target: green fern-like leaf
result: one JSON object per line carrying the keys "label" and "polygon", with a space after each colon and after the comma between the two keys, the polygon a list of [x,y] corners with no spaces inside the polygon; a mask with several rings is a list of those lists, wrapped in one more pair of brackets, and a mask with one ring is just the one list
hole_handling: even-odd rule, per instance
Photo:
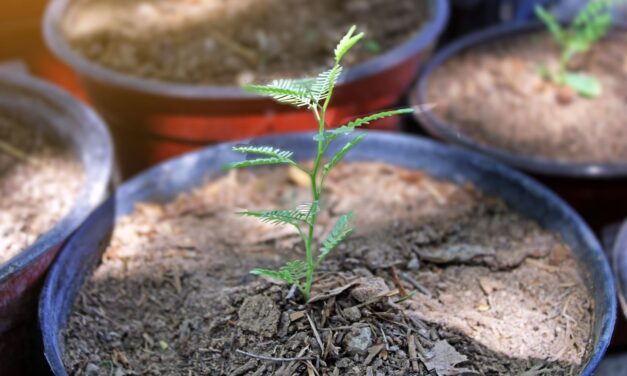
{"label": "green fern-like leaf", "polygon": [[304,261],[296,260],[288,263],[282,267],[277,271],[266,269],[253,269],[250,274],[261,276],[272,279],[280,280],[287,283],[291,285],[298,285],[300,289],[300,282],[306,275],[307,267]]}
{"label": "green fern-like leaf", "polygon": [[336,64],[339,64],[342,59],[349,50],[358,42],[364,37],[364,33],[360,33],[356,35],[353,35],[356,30],[356,26],[352,26],[344,37],[340,41],[336,47],[334,53],[335,51],[335,58]]}
{"label": "green fern-like leaf", "polygon": [[612,23],[611,9],[614,1],[608,0],[592,0],[580,11],[573,22],[572,27],[575,39],[590,45],[606,35],[610,28]]}
{"label": "green fern-like leaf", "polygon": [[290,159],[294,152],[289,151],[285,151],[271,146],[260,146],[242,145],[238,145],[234,146],[232,150],[236,152],[261,155],[262,156],[280,159]]}
{"label": "green fern-like leaf", "polygon": [[360,134],[350,141],[339,151],[333,156],[331,160],[324,165],[323,170],[323,176],[325,176],[344,158],[346,154],[361,142],[364,138],[366,134]]}
{"label": "green fern-like leaf", "polygon": [[276,80],[266,85],[247,85],[243,87],[245,91],[256,94],[273,98],[275,100],[281,103],[292,105],[298,107],[310,107],[312,104],[312,98],[310,94],[310,90],[307,86],[310,81],[296,80],[283,80]]}
{"label": "green fern-like leaf", "polygon": [[341,216],[337,221],[333,229],[323,243],[317,260],[317,265],[319,265],[327,256],[331,251],[335,248],[351,234],[353,230],[349,227],[349,223],[352,217],[352,213],[348,213]]}
{"label": "green fern-like leaf", "polygon": [[411,113],[415,111],[410,108],[405,108],[407,109],[402,109],[390,111],[382,112],[354,120],[345,125],[329,131],[331,133],[335,135],[343,135],[348,134],[354,131],[356,127],[359,127],[370,124],[373,121],[393,116]]}
{"label": "green fern-like leaf", "polygon": [[330,91],[336,84],[342,72],[343,68],[339,65],[335,65],[334,67],[320,74],[313,82],[311,88],[311,93],[313,98],[315,102],[319,102],[326,99]]}
{"label": "green fern-like leaf", "polygon": [[563,45],[565,41],[565,33],[561,26],[557,20],[554,15],[549,12],[543,7],[540,5],[536,5],[535,9],[535,13],[538,18],[543,22],[547,29],[551,34],[553,38],[559,45]]}
{"label": "green fern-like leaf", "polygon": [[248,211],[238,212],[238,214],[245,216],[250,216],[259,218],[263,222],[275,225],[282,225],[287,224],[297,226],[301,223],[309,223],[310,216],[310,206],[305,207],[301,206],[295,209],[287,210],[254,211]]}
{"label": "green fern-like leaf", "polygon": [[269,158],[261,158],[255,159],[236,162],[229,163],[223,166],[224,169],[236,169],[249,167],[269,165],[290,164],[295,163],[291,159],[287,158],[281,158],[271,157]]}

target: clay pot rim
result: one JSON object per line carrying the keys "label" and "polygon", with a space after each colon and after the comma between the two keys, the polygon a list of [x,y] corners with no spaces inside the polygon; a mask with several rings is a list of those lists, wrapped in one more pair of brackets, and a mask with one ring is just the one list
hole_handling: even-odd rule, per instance
{"label": "clay pot rim", "polygon": [[[347,156],[347,160],[382,161],[413,169],[424,168],[433,176],[461,184],[470,181],[485,193],[501,197],[515,210],[537,221],[544,227],[560,233],[565,241],[572,246],[579,263],[587,267],[584,274],[595,300],[595,308],[591,355],[581,375],[590,376],[597,367],[609,345],[616,319],[616,290],[609,264],[595,235],[581,217],[558,196],[533,179],[499,162],[478,153],[444,145],[424,138],[382,132],[370,131],[364,141]],[[75,233],[61,251],[46,280],[39,302],[39,323],[43,337],[44,354],[55,376],[67,376],[63,361],[59,332],[66,323],[75,298],[83,282],[100,259],[101,250],[95,245],[110,232],[116,217],[131,212],[136,201],[166,201],[186,190],[222,173],[221,168],[225,163],[242,160],[242,155],[232,151],[232,146],[246,141],[221,144],[183,155],[160,164],[129,180],[119,187],[115,194],[98,208]],[[313,133],[295,133],[290,135],[269,136],[249,141],[254,144],[270,144],[286,150],[293,150],[296,160],[310,157],[314,152]],[[344,144],[340,142],[332,147],[338,149]]]}
{"label": "clay pot rim", "polygon": [[[43,32],[46,45],[59,58],[82,75],[87,76],[91,79],[119,87],[157,96],[196,99],[216,99],[249,100],[257,97],[253,94],[244,92],[237,86],[196,85],[173,83],[136,77],[118,72],[93,62],[85,58],[73,50],[62,35],[59,29],[58,24],[71,0],[51,0],[46,8],[43,19]],[[345,71],[339,82],[340,86],[345,85],[379,74],[400,64],[415,54],[431,45],[444,29],[449,16],[449,5],[448,0],[429,0],[432,11],[432,17],[418,30],[414,36],[404,43],[372,59],[366,61]]]}
{"label": "clay pot rim", "polygon": [[[622,178],[627,177],[627,161],[614,163],[585,163],[560,161],[553,159],[517,153],[501,148],[479,143],[469,136],[455,129],[459,128],[429,111],[425,111],[414,115],[421,126],[431,135],[447,142],[480,152],[523,170],[540,175],[558,177],[591,179],[614,178]],[[544,26],[535,20],[526,22],[507,24],[491,27],[481,31],[470,34],[451,43],[436,53],[422,68],[417,83],[410,93],[410,100],[412,104],[427,103],[427,90],[431,78],[435,71],[449,60],[454,58],[459,54],[483,44],[524,34],[528,34],[542,30]],[[614,27],[622,32],[627,32],[627,24],[618,24]]]}
{"label": "clay pot rim", "polygon": [[[106,197],[110,186],[114,168],[113,143],[105,124],[94,111],[64,91],[52,85],[24,74],[3,72],[0,76],[0,91],[25,98],[33,98],[42,104],[38,107],[35,103],[30,109],[34,111],[55,111],[62,112],[74,121],[65,124],[69,130],[70,141],[76,151],[84,169],[84,182],[80,192],[69,212],[50,229],[29,246],[0,266],[0,285],[22,272],[53,248],[60,245]],[[21,92],[8,91],[13,88]]]}

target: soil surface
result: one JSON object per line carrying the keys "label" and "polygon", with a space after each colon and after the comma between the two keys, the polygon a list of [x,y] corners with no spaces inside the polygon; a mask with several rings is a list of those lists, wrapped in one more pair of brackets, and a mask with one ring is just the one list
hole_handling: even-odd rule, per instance
{"label": "soil surface", "polygon": [[321,215],[320,236],[328,232],[340,214],[355,208],[355,233],[321,266],[308,304],[288,286],[249,275],[252,267],[275,267],[289,260],[305,257],[296,232],[235,215],[235,210],[291,207],[308,199],[308,191],[295,170],[235,171],[179,197],[169,204],[140,203],[133,213],[120,219],[102,262],[80,293],[63,336],[65,363],[71,375],[444,375],[472,374],[493,375],[575,375],[586,360],[590,345],[593,301],[584,285],[570,251],[557,237],[509,210],[500,201],[481,196],[474,188],[436,181],[422,173],[376,163],[352,163],[339,166],[331,175]]}
{"label": "soil surface", "polygon": [[82,165],[71,150],[59,140],[34,128],[22,125],[11,118],[0,114],[0,265],[6,262],[25,248],[33,243],[44,233],[53,227],[70,210],[78,195],[84,179]]}
{"label": "soil surface", "polygon": [[479,143],[525,155],[563,161],[583,163],[627,163],[627,124],[625,117],[627,109],[627,32],[615,32],[594,46],[588,55],[576,57],[570,69],[592,75],[602,83],[603,95],[593,99],[581,97],[568,88],[559,86],[546,81],[537,72],[542,63],[555,72],[558,62],[559,53],[555,44],[546,34],[540,33],[510,38],[474,48],[450,60],[437,70],[429,82],[427,101],[439,103],[434,112],[439,116]]}
{"label": "soil surface", "polygon": [[181,83],[229,85],[265,81],[273,78],[298,77],[315,74],[332,64],[333,49],[351,25],[356,24],[368,37],[345,59],[348,66],[371,58],[402,43],[419,30],[425,19],[429,17],[426,2],[413,0],[231,0],[227,1],[205,0],[74,0],[62,22],[62,29],[73,48],[82,55],[111,69],[140,77]]}

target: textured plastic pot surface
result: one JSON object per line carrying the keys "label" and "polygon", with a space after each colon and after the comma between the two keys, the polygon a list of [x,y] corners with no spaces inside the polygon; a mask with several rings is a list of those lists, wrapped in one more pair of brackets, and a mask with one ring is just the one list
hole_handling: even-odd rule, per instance
{"label": "textured plastic pot surface", "polygon": [[[433,113],[428,111],[416,114],[417,119],[427,132],[434,136],[449,142],[479,151],[512,165],[533,173],[546,176],[590,179],[627,177],[627,163],[600,164],[594,163],[571,163],[536,157],[529,155],[518,154],[502,149],[478,143],[467,135],[457,130],[459,128],[438,117]],[[418,81],[411,94],[411,103],[424,103],[428,101],[427,90],[432,75],[438,68],[464,51],[471,50],[480,45],[542,30],[543,27],[536,22],[530,22],[522,24],[508,24],[491,28],[469,35],[450,44],[438,52],[426,63],[419,76]],[[495,91],[494,95],[499,95]]]}
{"label": "textured plastic pot surface", "polygon": [[[115,137],[123,173],[127,176],[157,162],[210,143],[258,136],[266,134],[291,132],[316,129],[310,113],[280,106],[267,99],[245,93],[235,86],[184,85],[138,78],[111,70],[86,59],[71,49],[60,30],[59,25],[70,0],[52,0],[47,8],[44,19],[44,30],[46,42],[53,53],[76,71],[93,104],[109,124]],[[448,16],[448,0],[430,0],[431,19],[407,42],[379,56],[347,70],[336,91],[334,103],[327,116],[329,124],[336,125],[349,118],[369,113],[382,108],[395,105],[414,80],[421,64],[429,55],[432,47],[445,26]]]}
{"label": "textured plastic pot surface", "polygon": [[19,254],[0,266],[0,375],[15,363],[15,357],[8,355],[13,351],[20,351],[8,343],[16,343],[10,334],[14,328],[28,324],[35,319],[38,296],[45,272],[57,253],[61,245],[97,205],[103,201],[107,194],[112,175],[113,159],[113,152],[111,139],[103,122],[92,110],[78,102],[68,94],[48,84],[23,74],[0,74],[0,112],[13,116],[26,126],[51,128],[74,149],[84,168],[85,180],[78,198],[69,213],[52,228]]}
{"label": "textured plastic pot surface", "polygon": [[613,248],[611,258],[612,256],[612,265],[617,284],[618,293],[619,299],[624,317],[627,318],[627,221],[625,221],[621,228]]}
{"label": "textured plastic pot surface", "polygon": [[[564,241],[572,247],[580,264],[585,270],[584,276],[586,283],[595,299],[593,351],[583,374],[591,375],[609,344],[615,320],[616,300],[613,280],[608,263],[598,242],[593,233],[576,213],[554,194],[530,178],[494,161],[471,152],[445,146],[426,139],[387,133],[371,132],[363,142],[347,156],[348,160],[381,161],[413,169],[425,170],[432,176],[462,184],[470,182],[483,192],[503,198],[511,207],[561,235]],[[39,318],[44,342],[45,356],[55,375],[67,375],[62,362],[62,345],[59,333],[65,326],[78,290],[99,261],[117,217],[132,212],[135,203],[143,201],[163,202],[171,199],[181,192],[189,191],[206,180],[222,174],[221,168],[225,163],[241,160],[242,156],[231,151],[232,144],[227,143],[194,152],[161,164],[128,181],[117,190],[115,195],[95,211],[65,246],[47,278],[40,300]],[[294,151],[298,160],[313,158],[315,151],[311,133],[273,136],[251,141],[252,143],[267,144]],[[336,142],[335,149],[344,144]]]}

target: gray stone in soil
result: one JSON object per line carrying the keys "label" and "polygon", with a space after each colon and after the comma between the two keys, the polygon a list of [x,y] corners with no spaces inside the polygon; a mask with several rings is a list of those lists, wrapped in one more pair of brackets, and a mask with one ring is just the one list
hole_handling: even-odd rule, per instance
{"label": "gray stone in soil", "polygon": [[361,278],[359,281],[359,285],[351,290],[351,296],[355,299],[360,302],[366,302],[389,291],[389,289],[386,283],[382,278],[378,277],[373,277],[369,278]]}
{"label": "gray stone in soil", "polygon": [[349,354],[354,355],[364,355],[371,346],[373,341],[371,329],[368,327],[353,327],[350,331],[345,337],[344,342],[345,349]]}
{"label": "gray stone in soil", "polygon": [[100,370],[98,366],[92,363],[89,363],[86,367],[85,371],[85,375],[88,376],[96,376],[99,374],[99,370]]}
{"label": "gray stone in soil", "polygon": [[281,313],[273,300],[268,297],[261,295],[255,295],[245,299],[239,310],[239,326],[243,329],[269,338],[273,336],[277,333]]}
{"label": "gray stone in soil", "polygon": [[343,310],[343,311],[345,318],[349,320],[350,321],[355,322],[361,319],[362,315],[360,309],[356,307],[350,307]]}

